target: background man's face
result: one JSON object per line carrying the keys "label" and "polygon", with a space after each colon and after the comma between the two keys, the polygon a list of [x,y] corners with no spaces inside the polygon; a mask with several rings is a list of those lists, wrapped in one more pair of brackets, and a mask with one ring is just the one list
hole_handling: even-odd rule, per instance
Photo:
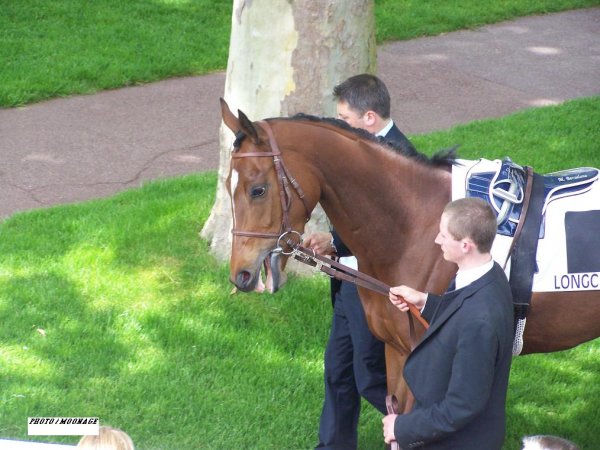
{"label": "background man's face", "polygon": [[356,110],[351,109],[347,102],[343,101],[337,102],[337,117],[347,123],[351,126],[357,128],[363,129],[367,129],[366,125],[364,122],[364,115],[360,115]]}

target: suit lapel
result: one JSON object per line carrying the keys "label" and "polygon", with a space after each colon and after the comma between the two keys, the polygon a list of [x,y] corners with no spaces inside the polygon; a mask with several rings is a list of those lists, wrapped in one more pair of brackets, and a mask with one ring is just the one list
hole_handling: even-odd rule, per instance
{"label": "suit lapel", "polygon": [[435,333],[437,329],[451,317],[460,307],[466,298],[470,296],[469,291],[471,291],[470,286],[444,294],[440,303],[432,318],[431,324],[421,343],[427,340],[428,337]]}
{"label": "suit lapel", "polygon": [[432,318],[430,326],[420,343],[413,349],[416,350],[434,334],[437,330],[444,323],[459,309],[466,299],[470,297],[484,285],[490,282],[493,278],[492,273],[497,269],[494,267],[481,278],[466,286],[460,289],[448,292],[444,294]]}

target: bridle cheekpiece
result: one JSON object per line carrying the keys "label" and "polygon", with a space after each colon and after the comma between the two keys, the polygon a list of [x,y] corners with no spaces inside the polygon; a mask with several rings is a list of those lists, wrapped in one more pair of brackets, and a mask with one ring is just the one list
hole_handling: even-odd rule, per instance
{"label": "bridle cheekpiece", "polygon": [[279,147],[276,141],[271,127],[267,121],[260,121],[259,124],[266,133],[269,139],[271,151],[249,152],[240,152],[239,148],[245,135],[241,132],[236,133],[236,139],[234,143],[234,149],[231,154],[232,159],[251,157],[272,157],[278,181],[280,201],[282,209],[282,222],[280,230],[276,232],[261,232],[232,229],[233,236],[241,236],[257,238],[277,238],[279,247],[281,248],[281,243],[288,234],[298,235],[298,239],[300,239],[300,233],[294,230],[290,224],[289,213],[291,205],[292,197],[290,193],[290,184],[304,205],[306,221],[307,223],[311,215],[307,205],[304,193],[296,179],[289,175],[289,171],[285,166]]}

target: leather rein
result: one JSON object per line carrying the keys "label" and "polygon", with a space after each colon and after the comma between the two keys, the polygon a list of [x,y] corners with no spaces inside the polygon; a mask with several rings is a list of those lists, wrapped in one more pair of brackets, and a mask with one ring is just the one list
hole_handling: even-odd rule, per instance
{"label": "leather rein", "polygon": [[[292,253],[296,260],[315,267],[319,270],[334,278],[353,283],[380,294],[386,297],[389,296],[390,286],[383,282],[364,273],[342,264],[328,257],[317,254],[314,250],[303,247],[299,245],[295,245]],[[425,319],[423,319],[418,309],[413,305],[407,302],[410,311],[409,320],[411,343],[411,351],[416,345],[416,335],[413,322],[412,317],[416,318],[426,330],[429,325]],[[285,243],[291,245],[289,241]]]}

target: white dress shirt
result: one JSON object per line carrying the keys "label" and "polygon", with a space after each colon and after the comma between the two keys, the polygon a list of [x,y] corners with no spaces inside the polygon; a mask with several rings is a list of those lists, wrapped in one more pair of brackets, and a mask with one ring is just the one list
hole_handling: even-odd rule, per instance
{"label": "white dress shirt", "polygon": [[[455,289],[460,289],[470,284],[483,276],[492,269],[494,264],[494,260],[492,258],[490,261],[480,266],[471,269],[463,270],[459,270],[456,275],[455,280]],[[423,312],[427,301],[426,299],[425,303],[419,312]]]}
{"label": "white dress shirt", "polygon": [[456,289],[459,289],[468,285],[480,278],[484,275],[491,270],[494,264],[494,260],[491,258],[489,262],[477,267],[471,269],[465,270],[458,270],[456,277]]}

